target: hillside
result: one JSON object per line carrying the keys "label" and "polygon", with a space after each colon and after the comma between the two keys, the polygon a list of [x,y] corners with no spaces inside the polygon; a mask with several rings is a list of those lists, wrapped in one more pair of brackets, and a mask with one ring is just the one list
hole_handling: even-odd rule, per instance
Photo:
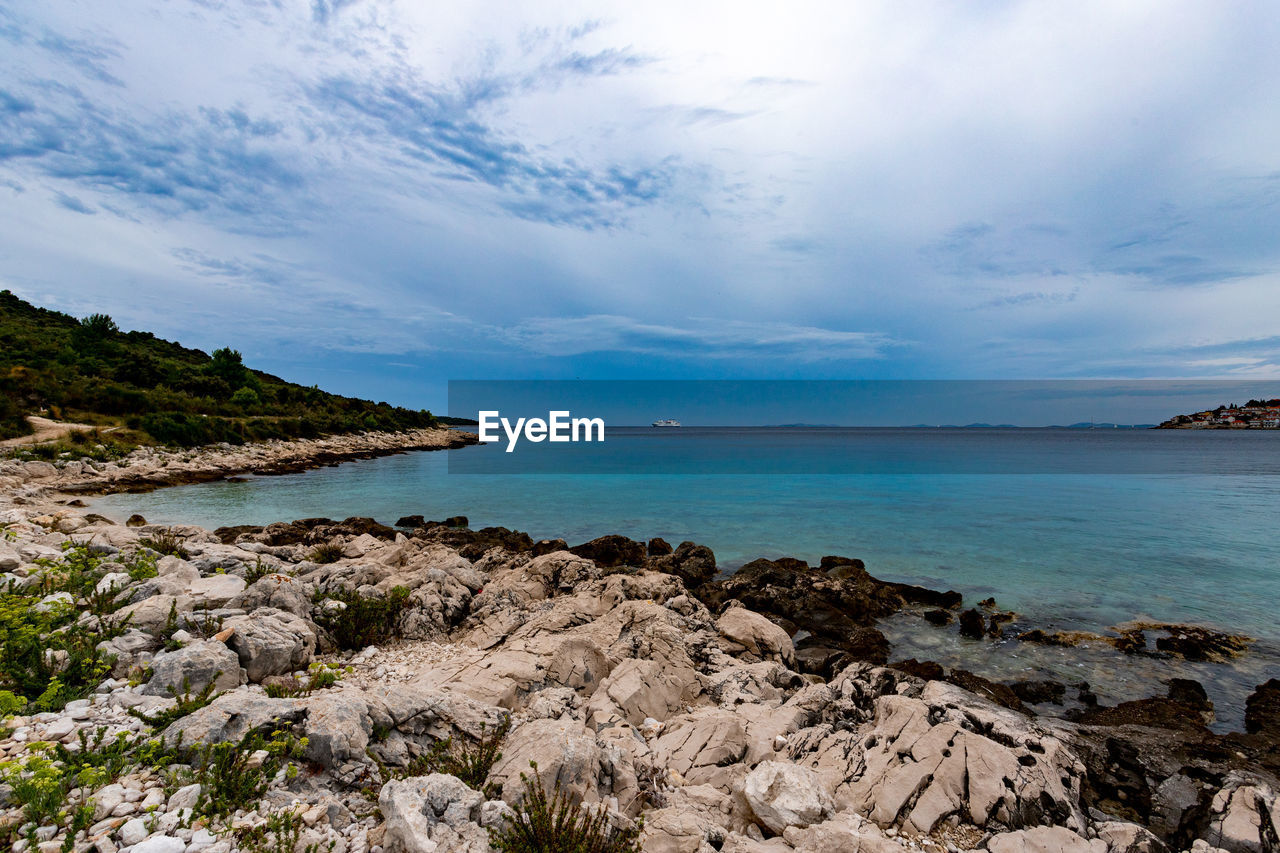
{"label": "hillside", "polygon": [[83,320],[55,311],[38,308],[5,290],[0,292],[0,439],[29,433],[25,415],[43,413],[54,419],[84,421],[111,429],[113,440],[189,446],[219,442],[238,444],[257,439],[305,437],[372,430],[399,430],[436,425],[432,413],[337,395],[286,381],[244,365],[239,352],[229,348],[217,349],[211,355],[140,331],[122,332],[107,315],[94,315]]}

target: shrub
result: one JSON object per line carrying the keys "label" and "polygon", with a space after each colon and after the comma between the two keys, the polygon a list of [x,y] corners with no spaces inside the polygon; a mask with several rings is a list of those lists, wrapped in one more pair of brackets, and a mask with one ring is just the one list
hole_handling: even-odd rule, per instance
{"label": "shrub", "polygon": [[[305,825],[301,818],[290,809],[271,814],[263,824],[251,827],[245,827],[235,831],[236,846],[246,853],[295,853],[303,829]],[[316,842],[305,846],[303,853],[320,853],[320,847]],[[331,840],[325,849],[331,851],[337,843]]]}
{"label": "shrub", "polygon": [[341,679],[337,664],[331,665],[317,662],[310,665],[310,674],[306,682],[299,682],[294,678],[290,684],[273,683],[264,685],[264,690],[270,698],[288,698],[309,696],[316,690],[331,687]]}
{"label": "shrub", "polygon": [[500,746],[511,726],[510,716],[504,716],[503,720],[490,734],[483,723],[480,737],[472,743],[459,743],[451,736],[435,743],[427,754],[410,763],[406,776],[414,776],[438,773],[455,776],[470,787],[483,793],[487,799],[495,799],[499,793],[494,785],[485,785],[491,768],[501,757]]}
{"label": "shrub", "polygon": [[186,560],[190,555],[184,547],[183,540],[171,530],[167,530],[148,537],[138,539],[139,544],[162,555],[174,556]]}
{"label": "shrub", "polygon": [[[269,740],[257,732],[250,732],[238,743],[205,744],[190,752],[191,769],[186,775],[185,784],[198,783],[203,787],[193,812],[198,816],[213,817],[225,816],[256,804],[266,790],[271,779],[293,758],[300,757],[306,746],[306,739],[296,740],[290,732],[276,731]],[[259,764],[252,755],[260,750],[268,754]]]}
{"label": "shrub", "polygon": [[[540,780],[521,774],[525,794],[505,827],[490,830],[490,842],[500,853],[640,853],[638,838],[643,824],[621,829],[611,827],[605,810],[600,807],[589,811],[578,804],[562,789],[558,781],[549,799]],[[536,772],[536,763],[531,762],[531,766]]]}
{"label": "shrub", "polygon": [[312,562],[319,564],[328,564],[336,562],[343,558],[343,548],[339,545],[332,543],[325,543],[316,546],[308,555],[308,559]]}
{"label": "shrub", "polygon": [[359,649],[384,641],[397,633],[400,614],[408,604],[409,591],[406,587],[396,586],[383,598],[365,597],[356,592],[338,588],[328,593],[326,597],[337,602],[342,606],[322,610],[315,620],[318,625],[328,631],[340,648],[347,650]]}
{"label": "shrub", "polygon": [[185,679],[182,686],[183,692],[179,697],[174,685],[168,685],[169,692],[177,698],[175,706],[152,715],[133,708],[128,709],[128,713],[158,730],[163,730],[177,720],[207,705],[218,697],[212,693],[215,686],[213,680],[195,696],[191,696],[189,679]]}

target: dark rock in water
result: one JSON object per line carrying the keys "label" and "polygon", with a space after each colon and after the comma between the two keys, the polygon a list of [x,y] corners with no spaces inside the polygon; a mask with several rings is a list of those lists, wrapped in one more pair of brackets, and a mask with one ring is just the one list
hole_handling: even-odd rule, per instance
{"label": "dark rock in water", "polygon": [[1098,707],[1099,701],[1097,696],[1091,689],[1090,683],[1081,681],[1076,687],[1077,691],[1077,701],[1086,708],[1094,708]]}
{"label": "dark rock in water", "polygon": [[446,527],[457,528],[469,528],[469,519],[465,516],[459,515],[446,518],[440,524]]}
{"label": "dark rock in water", "polygon": [[93,513],[89,513],[84,516],[85,521],[91,524],[102,524],[114,526],[115,522],[99,514]]}
{"label": "dark rock in water", "polygon": [[[398,532],[393,528],[368,517],[350,517],[339,523],[337,533],[344,535],[353,535],[357,536],[367,534],[379,539],[394,541]],[[327,535],[332,536],[333,531]]]}
{"label": "dark rock in water", "polygon": [[1121,703],[1115,706],[1090,708],[1067,716],[1084,725],[1099,726],[1127,726],[1132,725],[1177,730],[1198,735],[1210,734],[1203,721],[1202,709],[1167,697],[1153,697],[1145,699]]}
{"label": "dark rock in water", "polygon": [[540,540],[534,544],[532,551],[534,557],[542,556],[546,554],[569,549],[565,540],[561,538]]}
{"label": "dark rock in water", "polygon": [[986,621],[978,610],[971,608],[962,612],[959,617],[959,628],[961,636],[973,639],[980,639],[986,634]]}
{"label": "dark rock in water", "polygon": [[126,521],[126,526],[131,527],[138,527],[145,526],[147,523],[146,519],[140,514],[132,514]]}
{"label": "dark rock in water", "polygon": [[1271,679],[1256,688],[1255,692],[1248,697],[1245,708],[1245,730],[1251,734],[1260,734],[1280,742],[1280,680]]}
{"label": "dark rock in water", "polygon": [[1008,686],[991,681],[966,670],[958,669],[953,669],[945,680],[1007,708],[1029,715],[1033,713],[1024,704],[1014,691]]}
{"label": "dark rock in water", "polygon": [[882,665],[887,663],[890,650],[890,643],[883,633],[874,627],[859,627],[847,638],[843,646],[855,660],[863,660]]}
{"label": "dark rock in water", "polygon": [[872,627],[856,627],[851,634],[837,644],[810,634],[796,644],[796,658],[801,671],[816,674],[830,680],[851,664],[861,661],[884,665],[887,661],[891,646],[883,633]]}
{"label": "dark rock in water", "polygon": [[457,549],[462,556],[469,560],[476,560],[495,547],[500,547],[513,553],[528,552],[533,550],[534,542],[528,534],[503,527],[488,527],[476,530],[441,525],[417,532],[415,535],[427,541],[435,541]]}
{"label": "dark rock in water", "polygon": [[854,558],[848,558],[837,556],[826,556],[821,559],[819,568],[833,578],[844,580],[860,577],[866,573],[865,564],[862,560]]}
{"label": "dark rock in water", "polygon": [[238,525],[217,528],[213,532],[223,544],[234,544],[241,535],[248,534],[256,534],[260,533],[265,529],[261,526],[251,525]]}
{"label": "dark rock in water", "polygon": [[423,527],[426,523],[426,519],[421,515],[407,515],[398,519],[395,524],[396,527],[413,528]]}
{"label": "dark rock in water", "polygon": [[1143,654],[1147,652],[1147,638],[1144,632],[1140,630],[1120,631],[1120,636],[1114,643],[1116,649],[1127,654]]}
{"label": "dark rock in water", "polygon": [[673,548],[665,539],[658,537],[654,537],[649,540],[647,544],[647,550],[648,556],[652,557],[665,556],[673,553]]}
{"label": "dark rock in water", "polygon": [[1158,638],[1155,645],[1158,650],[1179,655],[1188,660],[1197,661],[1223,661],[1237,656],[1248,649],[1249,639],[1242,636],[1228,634],[1197,626],[1166,625],[1161,627],[1169,632],[1169,636]]}
{"label": "dark rock in water", "polygon": [[1015,619],[1015,614],[1011,612],[993,613],[989,618],[988,635],[994,638],[999,638],[1003,636],[1003,632],[1002,623],[1011,622]]}
{"label": "dark rock in water", "polygon": [[799,672],[818,675],[828,680],[832,679],[840,670],[840,663],[846,659],[846,653],[840,649],[814,642],[799,644],[795,650],[795,660]]}
{"label": "dark rock in water", "polygon": [[1051,680],[1021,680],[1009,683],[1008,686],[1021,701],[1028,704],[1038,704],[1051,703],[1061,705],[1065,696],[1066,686],[1059,682]]}
{"label": "dark rock in water", "polygon": [[679,577],[690,591],[696,590],[714,579],[717,573],[716,557],[709,547],[686,541],[680,544],[672,554],[651,557],[646,565],[650,570],[668,573]]}
{"label": "dark rock in water", "polygon": [[979,607],[986,608],[993,608],[996,604],[994,597],[988,597],[988,598],[981,600],[978,604]]}
{"label": "dark rock in water", "polygon": [[945,610],[933,609],[924,612],[923,617],[931,624],[937,626],[944,626],[950,624],[953,620],[952,614]]}
{"label": "dark rock in water", "polygon": [[932,661],[920,661],[913,658],[890,664],[890,667],[925,680],[942,680],[945,676],[945,669],[939,664]]}
{"label": "dark rock in water", "polygon": [[1206,690],[1200,682],[1191,679],[1175,678],[1168,681],[1168,699],[1204,710],[1213,711],[1213,705],[1209,699]]}
{"label": "dark rock in water", "polygon": [[578,556],[592,560],[601,568],[609,568],[621,566],[640,566],[644,564],[646,555],[645,546],[641,543],[621,535],[612,534],[596,538],[583,544],[567,549]]}
{"label": "dark rock in water", "polygon": [[69,500],[65,502],[66,506],[70,507],[83,508],[88,506],[82,499],[74,498],[76,499]]}
{"label": "dark rock in water", "polygon": [[389,541],[396,539],[397,531],[393,528],[366,517],[350,517],[340,522],[326,518],[310,518],[271,524],[261,529],[260,537],[267,544],[273,546],[326,543],[336,536],[357,536],[367,534],[382,540]]}

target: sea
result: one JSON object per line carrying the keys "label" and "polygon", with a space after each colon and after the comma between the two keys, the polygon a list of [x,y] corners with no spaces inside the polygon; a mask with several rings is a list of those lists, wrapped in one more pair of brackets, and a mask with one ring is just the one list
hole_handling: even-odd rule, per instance
{"label": "sea", "polygon": [[795,557],[815,563],[826,554],[860,558],[875,577],[962,592],[968,605],[993,596],[999,608],[1017,613],[1017,627],[1101,631],[1130,620],[1199,624],[1254,637],[1249,653],[1230,663],[1192,663],[1122,655],[1104,644],[1066,649],[1021,642],[960,639],[954,626],[936,629],[912,612],[882,622],[895,658],[930,659],[999,680],[1050,677],[1072,684],[1085,682],[1107,703],[1159,694],[1170,677],[1192,677],[1204,684],[1217,708],[1216,729],[1239,729],[1245,698],[1254,686],[1280,673],[1280,432],[1031,429],[609,428],[604,442],[587,449],[562,444],[553,454],[518,462],[500,442],[450,451],[414,452],[280,476],[261,476],[97,498],[93,509],[115,519],[139,512],[151,523],[191,523],[211,528],[313,517],[371,516],[386,524],[413,513],[433,520],[464,514],[473,528],[500,525],[575,544],[609,533],[711,546],[726,573],[755,558]]}

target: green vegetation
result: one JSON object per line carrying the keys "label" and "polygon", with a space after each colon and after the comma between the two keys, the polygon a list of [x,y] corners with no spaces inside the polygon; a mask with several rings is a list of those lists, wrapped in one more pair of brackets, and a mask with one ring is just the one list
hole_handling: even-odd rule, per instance
{"label": "green vegetation", "polygon": [[326,605],[315,619],[316,623],[330,633],[338,647],[345,650],[357,650],[380,643],[397,634],[400,616],[408,604],[409,591],[406,587],[396,586],[391,589],[385,598],[366,597],[340,587],[317,595],[318,601],[331,600],[338,603]]}
{"label": "green vegetation", "polygon": [[[272,778],[293,759],[301,758],[307,746],[306,738],[297,739],[290,731],[277,730],[268,738],[257,732],[250,732],[238,743],[227,742],[202,745],[186,753],[191,769],[181,771],[176,782],[181,785],[199,783],[203,788],[194,810],[195,815],[213,818],[229,816],[239,809],[251,808],[260,800]],[[267,753],[260,762],[255,754],[259,752]]]}
{"label": "green vegetation", "polygon": [[168,685],[169,692],[178,700],[173,707],[160,711],[155,714],[148,714],[133,708],[128,709],[129,714],[146,723],[158,731],[164,729],[177,720],[206,706],[218,697],[213,693],[216,684],[212,681],[198,693],[192,696],[189,679],[184,679],[181,696],[178,694],[176,685]]}
{"label": "green vegetation", "polygon": [[149,537],[139,538],[138,544],[166,556],[174,556],[185,560],[190,556],[183,544],[183,540],[170,530],[166,530]]}
{"label": "green vegetation", "polygon": [[501,757],[500,746],[511,726],[509,715],[490,734],[483,723],[480,737],[472,743],[456,742],[451,736],[435,743],[427,754],[411,762],[405,776],[416,776],[437,773],[453,775],[470,787],[483,793],[487,799],[497,799],[499,792],[495,786],[486,784],[491,768]]}
{"label": "green vegetation", "polygon": [[[610,827],[607,813],[603,808],[585,809],[566,793],[557,781],[552,796],[548,796],[540,780],[521,774],[525,794],[516,808],[514,816],[501,830],[490,830],[490,842],[500,853],[640,853],[638,838],[643,824],[621,829]],[[530,762],[536,774],[536,763]]]}
{"label": "green vegetation", "polygon": [[[43,569],[20,584],[13,580],[0,590],[0,688],[37,710],[58,710],[69,701],[85,697],[109,673],[112,661],[98,650],[97,644],[125,632],[128,620],[110,616],[117,607],[111,595],[97,593],[95,587],[102,575],[109,571],[143,572],[134,559],[116,563],[84,546],[65,544],[62,559],[38,561]],[[83,610],[97,617],[97,630],[80,630],[76,623]]]}
{"label": "green vegetation", "polygon": [[25,448],[17,452],[35,458],[55,458],[63,453],[100,459],[115,458],[142,442],[185,446],[380,430],[396,430],[432,426],[438,423],[430,413],[326,393],[247,368],[237,350],[220,348],[211,355],[157,338],[149,332],[122,332],[109,316],[98,314],[82,319],[31,305],[6,290],[0,292],[0,438],[25,435],[30,431],[23,415],[38,412],[112,429],[70,437],[46,448]]}
{"label": "green vegetation", "polygon": [[319,564],[328,564],[336,562],[343,558],[343,547],[332,543],[324,543],[316,546],[307,556],[307,560]]}
{"label": "green vegetation", "polygon": [[315,662],[309,666],[309,675],[305,683],[293,678],[289,683],[270,683],[264,685],[265,693],[272,698],[286,698],[305,697],[311,695],[315,690],[325,689],[334,685],[340,680],[342,672],[340,665]]}
{"label": "green vegetation", "polygon": [[[299,815],[289,810],[272,813],[263,824],[236,830],[235,837],[237,847],[246,853],[295,853],[305,824]],[[320,853],[321,847],[314,843],[306,846],[302,853]],[[324,850],[332,850],[336,843],[331,840]]]}

